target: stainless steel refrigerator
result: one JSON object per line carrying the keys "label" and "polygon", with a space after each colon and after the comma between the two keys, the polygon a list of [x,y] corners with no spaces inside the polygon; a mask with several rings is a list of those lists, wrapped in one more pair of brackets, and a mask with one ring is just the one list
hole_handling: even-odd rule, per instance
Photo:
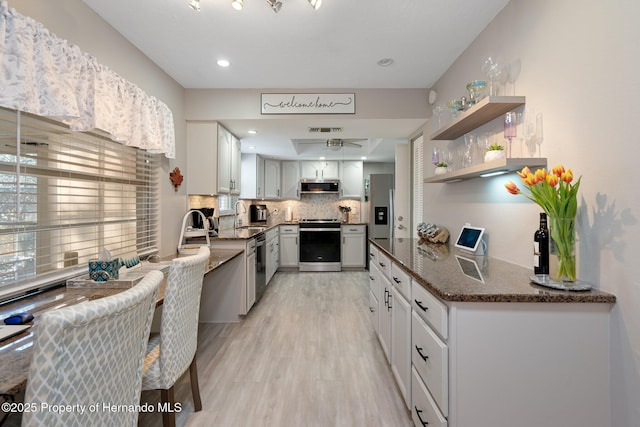
{"label": "stainless steel refrigerator", "polygon": [[394,176],[391,174],[370,174],[370,200],[369,237],[375,239],[389,239],[393,238],[394,222]]}

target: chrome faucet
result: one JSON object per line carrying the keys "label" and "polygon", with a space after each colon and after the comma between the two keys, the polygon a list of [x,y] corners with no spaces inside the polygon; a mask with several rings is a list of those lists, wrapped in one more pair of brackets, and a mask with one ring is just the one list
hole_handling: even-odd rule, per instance
{"label": "chrome faucet", "polygon": [[240,200],[239,200],[235,203],[234,208],[234,214],[235,212],[234,221],[234,229],[235,229],[239,228],[239,224],[238,217],[239,216],[238,209],[238,205],[241,205],[243,209],[241,213],[246,213],[247,211],[245,204]]}

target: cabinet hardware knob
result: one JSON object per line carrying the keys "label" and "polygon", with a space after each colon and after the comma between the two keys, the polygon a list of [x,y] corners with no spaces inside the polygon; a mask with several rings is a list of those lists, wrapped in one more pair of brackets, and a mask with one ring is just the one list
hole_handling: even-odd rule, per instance
{"label": "cabinet hardware knob", "polygon": [[401,280],[394,276],[393,278],[394,282],[398,283],[397,284],[401,283]]}

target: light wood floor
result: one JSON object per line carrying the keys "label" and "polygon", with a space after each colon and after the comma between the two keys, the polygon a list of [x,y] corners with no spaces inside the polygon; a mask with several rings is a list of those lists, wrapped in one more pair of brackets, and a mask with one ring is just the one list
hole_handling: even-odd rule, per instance
{"label": "light wood floor", "polygon": [[[386,362],[369,317],[366,272],[318,273],[279,273],[274,276],[263,297],[242,322],[235,324],[201,324],[197,359],[203,410],[195,414],[187,376],[183,376],[176,388],[176,399],[184,406],[176,418],[179,426],[219,426],[223,427],[266,426],[350,426],[411,426],[410,414],[405,408],[391,371]],[[141,413],[139,426],[161,426],[161,416],[157,413]],[[159,392],[142,392],[142,402],[157,403]]]}

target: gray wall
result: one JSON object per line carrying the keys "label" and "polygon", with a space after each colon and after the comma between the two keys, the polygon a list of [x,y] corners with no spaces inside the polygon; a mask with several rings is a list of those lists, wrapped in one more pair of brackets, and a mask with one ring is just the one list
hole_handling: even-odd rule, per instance
{"label": "gray wall", "polygon": [[[527,104],[544,115],[544,140],[541,152],[551,166],[561,163],[572,168],[576,176],[583,176],[579,194],[578,243],[579,277],[617,296],[618,302],[612,309],[611,338],[612,426],[636,426],[640,417],[640,260],[640,197],[632,176],[637,160],[639,134],[636,128],[640,114],[640,107],[636,99],[640,91],[640,28],[635,21],[640,14],[640,2],[633,0],[598,1],[594,0],[512,0],[435,85],[439,95],[438,104],[464,95],[466,82],[483,77],[481,66],[484,56],[490,53],[501,57],[516,69],[515,94],[527,96]],[[491,255],[528,267],[532,264],[532,239],[541,209],[523,197],[509,195],[502,185],[509,180],[520,183],[517,174],[450,184],[425,184],[424,219],[458,230],[464,222],[485,226],[490,235]],[[497,120],[481,130],[502,133],[502,122]],[[426,156],[434,144],[441,146],[447,142],[427,142]]]}

